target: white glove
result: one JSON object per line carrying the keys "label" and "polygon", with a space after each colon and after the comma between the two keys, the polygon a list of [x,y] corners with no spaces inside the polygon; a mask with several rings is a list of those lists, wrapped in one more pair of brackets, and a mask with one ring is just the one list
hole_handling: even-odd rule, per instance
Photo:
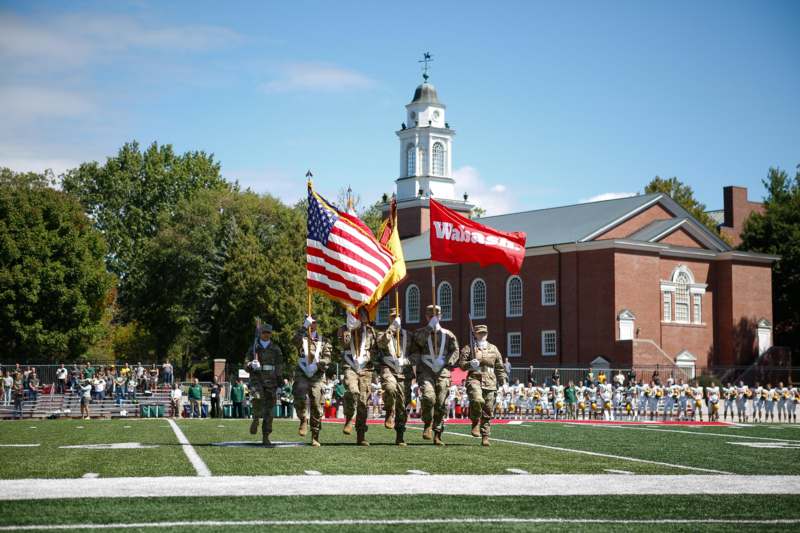
{"label": "white glove", "polygon": [[471,359],[470,362],[470,367],[474,370],[478,370],[480,367],[480,362],[476,359]]}
{"label": "white glove", "polygon": [[442,355],[438,357],[437,356],[436,362],[437,366],[441,367],[443,368],[445,364],[445,359],[443,355]]}
{"label": "white glove", "polygon": [[346,326],[348,330],[352,330],[357,329],[360,325],[360,320],[354,316],[352,314],[348,313],[346,319]]}
{"label": "white glove", "polygon": [[437,316],[433,316],[430,320],[428,324],[428,326],[435,330],[436,330],[439,322],[439,317]]}
{"label": "white glove", "polygon": [[307,316],[303,324],[303,328],[307,330],[314,321],[312,317],[311,316]]}
{"label": "white glove", "polygon": [[317,363],[312,363],[308,365],[307,364],[307,369],[310,374],[316,373],[317,369],[318,368]]}
{"label": "white glove", "polygon": [[399,316],[397,316],[392,323],[392,327],[397,330],[398,329],[400,329],[402,324],[401,319]]}
{"label": "white glove", "polygon": [[258,360],[256,359],[255,359],[251,361],[249,365],[251,369],[255,371],[259,370],[261,366]]}

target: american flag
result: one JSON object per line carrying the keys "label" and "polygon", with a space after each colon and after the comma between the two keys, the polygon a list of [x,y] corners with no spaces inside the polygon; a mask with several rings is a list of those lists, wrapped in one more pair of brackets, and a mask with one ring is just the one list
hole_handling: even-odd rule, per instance
{"label": "american flag", "polygon": [[352,310],[368,302],[391,268],[393,261],[393,255],[377,242],[369,228],[358,218],[335,208],[321,196],[314,192],[309,185],[308,193],[307,250],[307,280],[308,286],[327,295]]}

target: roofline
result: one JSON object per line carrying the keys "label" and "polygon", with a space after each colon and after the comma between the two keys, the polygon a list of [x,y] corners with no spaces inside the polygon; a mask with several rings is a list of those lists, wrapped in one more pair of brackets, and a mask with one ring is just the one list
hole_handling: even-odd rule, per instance
{"label": "roofline", "polygon": [[631,218],[640,212],[656,203],[664,196],[663,193],[660,193],[649,201],[642,205],[630,211],[624,215],[589,234],[579,240],[579,242],[584,242],[589,241],[627,220]]}
{"label": "roofline", "polygon": [[[580,202],[558,206],[522,211],[515,211],[517,212],[482,217],[483,220],[500,217],[545,211],[561,209],[572,207],[610,202],[618,202],[618,201],[632,198],[649,196],[649,194],[645,194],[641,195],[637,194],[637,195],[621,198],[617,198],[605,200],[600,200],[592,202]],[[652,194],[662,194],[660,193],[649,193]]]}
{"label": "roofline", "polygon": [[[581,242],[555,243],[548,245],[526,248],[525,257],[555,254],[561,252],[571,252],[608,249],[613,249],[642,251],[669,257],[701,258],[713,261],[723,261],[730,260],[766,264],[771,264],[780,260],[780,256],[735,250],[729,251],[717,251],[668,245],[623,239],[604,240]],[[431,260],[427,258],[406,262],[407,268],[412,269],[431,266]],[[433,266],[444,266],[450,264],[436,261]]]}

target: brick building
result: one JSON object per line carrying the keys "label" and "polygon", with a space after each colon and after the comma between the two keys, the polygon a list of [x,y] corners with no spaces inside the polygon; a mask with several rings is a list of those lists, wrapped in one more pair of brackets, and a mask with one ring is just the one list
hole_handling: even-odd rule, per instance
{"label": "brick building", "polygon": [[[694,218],[666,194],[647,195],[486,217],[481,222],[498,230],[527,232],[526,256],[519,276],[509,276],[501,266],[482,268],[475,264],[435,264],[436,301],[443,308],[443,324],[464,343],[469,337],[469,315],[489,327],[491,341],[517,366],[678,366],[691,374],[699,367],[746,364],[771,347],[772,329],[771,265],[777,257],[737,251]],[[428,201],[430,196],[467,215],[473,208],[466,197],[457,200],[451,169],[454,132],[444,118],[445,108],[431,83],[418,86],[411,103],[406,106],[407,120],[397,134],[400,141],[400,177],[396,180],[399,226],[409,275],[399,289],[403,318],[409,329],[423,324],[424,308],[433,298],[428,232],[430,227]],[[748,213],[760,206],[747,201],[746,189],[725,187],[722,232],[738,234]],[[390,301],[389,297],[379,305],[378,324],[386,323]]]}

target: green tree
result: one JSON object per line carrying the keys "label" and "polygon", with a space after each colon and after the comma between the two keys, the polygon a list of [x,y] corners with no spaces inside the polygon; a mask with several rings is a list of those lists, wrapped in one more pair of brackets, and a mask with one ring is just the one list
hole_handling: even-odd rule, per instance
{"label": "green tree", "polygon": [[108,268],[124,281],[144,239],[155,235],[159,228],[160,214],[164,211],[170,212],[180,200],[192,197],[199,190],[229,187],[220,175],[220,164],[209,155],[201,151],[187,152],[181,155],[175,153],[171,145],[159,145],[154,142],[143,152],[136,141],[124,144],[116,156],[107,158],[104,165],[94,162],[83,163],[77,169],[69,170],[63,178],[63,189],[78,196],[96,226],[105,236],[110,249],[107,258]]}
{"label": "green tree", "polygon": [[721,236],[715,222],[706,212],[706,206],[695,199],[693,189],[688,185],[683,183],[676,177],[665,179],[657,176],[647,184],[644,190],[645,194],[656,193],[658,192],[667,194],[691,214],[695,218],[714,232],[717,236]]}
{"label": "green tree", "polygon": [[0,357],[6,360],[74,360],[83,354],[102,332],[101,321],[115,279],[105,269],[106,244],[101,234],[96,230],[75,198],[51,187],[53,174],[18,173],[3,167],[0,171]]}
{"label": "green tree", "polygon": [[[158,357],[172,356],[184,372],[208,357],[222,357],[234,362],[242,360],[254,337],[254,317],[258,317],[276,327],[275,339],[289,354],[293,353],[291,338],[302,321],[307,305],[305,278],[305,208],[287,207],[274,197],[233,190],[207,190],[180,202],[171,214],[162,214],[157,234],[147,241],[131,270],[127,293],[121,301],[129,317],[136,320],[153,335]],[[325,331],[332,331],[338,322],[334,305],[320,298],[315,298],[313,313]]]}
{"label": "green tree", "polygon": [[786,172],[778,168],[770,168],[767,177],[763,182],[767,193],[764,202],[764,214],[754,213],[746,221],[741,237],[740,249],[750,251],[778,255],[780,259],[773,267],[772,285],[773,295],[775,344],[790,347],[793,351],[793,359],[796,363],[800,358],[800,164],[793,179]]}

